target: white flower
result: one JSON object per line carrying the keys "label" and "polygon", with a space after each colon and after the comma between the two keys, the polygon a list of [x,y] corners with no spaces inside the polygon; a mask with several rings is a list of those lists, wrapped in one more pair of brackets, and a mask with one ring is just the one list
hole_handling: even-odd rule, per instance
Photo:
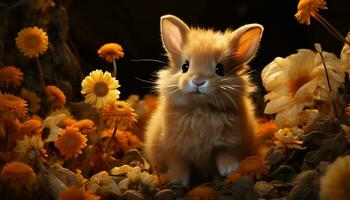
{"label": "white flower", "polygon": [[306,109],[301,113],[300,120],[300,121],[302,125],[304,130],[308,127],[314,123],[314,122],[319,116],[320,115],[317,109]]}
{"label": "white flower", "polygon": [[153,178],[153,176],[146,172],[141,172],[141,168],[137,166],[136,167],[132,167],[128,165],[124,165],[120,167],[116,167],[111,170],[111,174],[114,175],[119,175],[126,174],[127,176],[128,177],[121,181],[118,184],[121,189],[123,189],[127,190],[129,185],[130,184],[139,182],[144,185],[148,187],[153,188],[155,184]]}
{"label": "white flower", "polygon": [[[269,93],[265,97],[265,101],[268,101],[265,110],[265,114],[276,114],[275,120],[279,128],[298,126],[300,122],[298,117],[306,106],[312,106],[315,98],[321,101],[330,101],[326,76],[323,64],[319,54],[313,51],[305,49],[301,49],[296,53],[284,58],[277,57],[269,64],[264,68],[261,75],[264,86]],[[344,79],[344,70],[341,62],[333,53],[323,52],[323,56],[326,63],[327,68],[331,84],[334,90],[340,86]]]}
{"label": "white flower", "polygon": [[119,187],[116,183],[111,176],[110,177],[106,171],[102,171],[92,176],[86,185],[87,191],[92,193],[105,194],[113,193],[117,195],[121,195],[121,192]]}
{"label": "white flower", "polygon": [[[350,73],[350,46],[346,43],[345,43],[341,52],[341,61],[343,62],[345,69],[346,72]],[[350,32],[348,32],[348,34],[346,38],[349,42],[350,40]]]}
{"label": "white flower", "polygon": [[67,115],[63,114],[60,114],[56,115],[50,116],[46,118],[45,119],[43,123],[43,127],[45,128],[49,128],[50,131],[49,132],[48,139],[47,137],[46,142],[52,142],[56,140],[59,135],[62,129],[57,126],[57,124],[61,122],[65,117]]}

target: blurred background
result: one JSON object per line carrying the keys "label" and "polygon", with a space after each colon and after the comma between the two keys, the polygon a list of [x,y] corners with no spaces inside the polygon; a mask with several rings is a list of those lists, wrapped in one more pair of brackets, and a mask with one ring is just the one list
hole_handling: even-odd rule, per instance
{"label": "blurred background", "polygon": [[[261,23],[265,28],[261,45],[257,55],[251,65],[255,73],[255,81],[259,84],[259,71],[277,56],[285,57],[301,48],[308,48],[313,49],[313,44],[317,42],[321,44],[324,50],[339,54],[343,45],[330,35],[317,21],[313,20],[310,26],[299,24],[294,16],[297,11],[298,0],[272,0],[266,1],[256,0],[232,1],[222,0],[182,0],[172,1],[156,0],[150,1],[116,0],[86,0],[82,1],[72,0],[66,4],[68,10],[71,36],[74,43],[79,51],[83,71],[85,74],[96,68],[111,69],[111,65],[106,63],[98,57],[96,51],[103,44],[109,42],[117,42],[123,46],[125,53],[125,57],[118,61],[119,78],[122,86],[122,96],[125,97],[131,93],[144,94],[149,92],[151,84],[137,79],[152,80],[152,73],[162,68],[162,64],[151,62],[133,62],[132,59],[154,59],[166,61],[161,44],[159,32],[159,17],[165,14],[172,14],[178,16],[190,25],[221,30],[228,28],[235,28],[248,23]],[[328,19],[344,36],[350,29],[350,1],[344,0],[327,1],[328,10],[321,10],[321,15]]]}
{"label": "blurred background", "polygon": [[[105,43],[114,42],[122,45],[126,56],[117,62],[118,68],[118,78],[121,84],[122,99],[126,98],[131,94],[137,94],[144,95],[150,92],[152,84],[148,82],[154,80],[154,72],[165,66],[161,63],[141,61],[137,62],[131,60],[138,59],[153,59],[166,61],[160,40],[159,21],[160,17],[165,14],[172,14],[181,18],[189,25],[222,30],[229,28],[236,28],[248,23],[259,23],[265,26],[261,46],[255,59],[251,64],[255,82],[260,85],[260,71],[277,56],[286,57],[301,48],[314,49],[313,44],[317,42],[322,44],[323,49],[338,55],[343,45],[333,37],[315,20],[311,20],[311,26],[299,24],[294,16],[297,11],[298,0],[270,0],[266,1],[256,0],[179,0],[175,1],[155,0],[142,1],[128,0],[0,0],[0,65],[12,65],[20,67],[26,75],[24,83],[31,90],[37,90],[35,66],[31,59],[24,58],[18,52],[14,40],[21,29],[28,26],[34,26],[44,27],[48,34],[50,42],[49,50],[40,58],[44,69],[46,82],[60,87],[71,100],[78,101],[83,99],[80,93],[81,79],[94,69],[112,70],[112,65],[104,62],[97,54],[99,47]],[[323,10],[319,13],[328,20],[344,35],[350,30],[350,0],[331,0],[327,1],[328,10]],[[49,4],[53,2],[57,5],[53,7],[49,6],[40,11],[41,7]]]}

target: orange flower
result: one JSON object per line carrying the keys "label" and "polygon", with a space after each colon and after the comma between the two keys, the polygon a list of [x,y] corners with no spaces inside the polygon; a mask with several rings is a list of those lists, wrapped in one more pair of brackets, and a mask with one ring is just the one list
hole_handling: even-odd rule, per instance
{"label": "orange flower", "polygon": [[260,140],[271,139],[276,131],[278,130],[276,123],[272,120],[270,121],[265,121],[261,123],[259,123],[258,128],[257,135]]}
{"label": "orange flower", "polygon": [[96,127],[93,121],[89,119],[82,119],[84,120],[80,120],[74,123],[73,126],[77,127],[82,133],[82,134],[87,135],[88,135],[92,134],[96,132]]}
{"label": "orange flower", "polygon": [[16,161],[14,161],[8,163],[4,165],[0,173],[0,178],[3,180],[8,182],[11,186],[19,188],[24,185],[28,186],[32,184],[35,181],[36,175],[31,166],[28,165],[24,163]]}
{"label": "orange flower", "polygon": [[217,196],[215,191],[212,187],[208,186],[198,186],[194,188],[189,192],[187,194],[187,199],[192,200],[213,200],[217,199]]}
{"label": "orange flower", "polygon": [[66,190],[59,195],[58,200],[100,200],[100,197],[97,196],[91,193],[87,192],[82,189],[79,189],[73,186],[71,186],[66,189],[68,190]]}
{"label": "orange flower", "polygon": [[0,87],[4,87],[6,88],[10,86],[16,87],[20,85],[23,80],[23,74],[20,69],[12,66],[5,66],[7,67],[2,67],[0,70]]}
{"label": "orange flower", "polygon": [[117,101],[109,104],[104,108],[102,110],[102,117],[105,121],[106,119],[106,124],[108,128],[113,128],[117,125],[119,129],[124,129],[132,126],[137,121],[136,119],[136,115],[134,111],[126,102],[122,101]]}
{"label": "orange flower", "polygon": [[51,86],[47,86],[46,89],[47,100],[51,105],[54,108],[61,108],[65,105],[66,101],[66,97],[64,93],[57,87],[53,85],[49,85]]}
{"label": "orange flower", "polygon": [[100,47],[100,48],[98,51],[98,53],[99,57],[103,58],[106,62],[111,63],[114,61],[112,60],[118,60],[124,56],[124,52],[123,51],[122,46],[116,43],[107,43]]}
{"label": "orange flower", "polygon": [[259,156],[248,156],[240,162],[239,166],[238,171],[242,176],[245,175],[246,175],[250,176],[254,178],[261,179],[261,176],[267,173],[269,168],[269,167],[266,160],[263,157]]}
{"label": "orange flower", "polygon": [[20,133],[24,135],[32,136],[33,135],[40,135],[42,130],[42,122],[40,120],[36,119],[29,119],[21,125],[20,129]]}
{"label": "orange flower", "polygon": [[48,48],[48,37],[46,33],[42,29],[35,26],[36,27],[30,27],[22,29],[18,34],[17,38],[16,39],[16,45],[20,52],[25,56],[30,58],[37,57],[41,54],[45,53]]}
{"label": "orange flower", "polygon": [[242,176],[240,172],[234,171],[236,172],[230,172],[232,173],[228,174],[225,180],[226,185],[227,184],[231,184],[235,182]]}
{"label": "orange flower", "polygon": [[82,153],[82,149],[87,146],[87,137],[80,132],[78,128],[71,126],[70,126],[61,131],[59,138],[55,141],[55,145],[63,156],[67,159],[79,157],[77,156]]}
{"label": "orange flower", "polygon": [[[109,149],[113,149],[116,153],[122,152],[124,153],[126,152],[130,149],[135,148],[139,148],[142,146],[142,142],[138,139],[138,137],[131,132],[129,131],[117,131],[117,132],[115,135],[115,140],[112,140],[112,145],[115,145]],[[106,130],[102,132],[101,137],[102,139],[111,137],[113,132],[112,130]]]}
{"label": "orange flower", "polygon": [[345,113],[347,117],[350,117],[350,104],[348,104],[345,110]]}
{"label": "orange flower", "polygon": [[327,9],[326,4],[327,3],[323,0],[300,0],[298,6],[298,11],[295,15],[295,16],[299,22],[299,23],[304,24],[310,25],[310,17],[314,17],[319,14],[318,13],[319,9]]}
{"label": "orange flower", "polygon": [[69,117],[64,117],[57,125],[58,127],[64,129],[69,126],[73,126],[76,121],[73,119]]}
{"label": "orange flower", "polygon": [[20,90],[20,96],[28,102],[28,107],[30,112],[35,113],[37,113],[40,109],[40,104],[41,100],[36,94],[36,93],[30,91],[24,88]]}
{"label": "orange flower", "polygon": [[9,94],[3,93],[5,94],[0,94],[0,107],[1,119],[6,119],[15,117],[22,118],[27,114],[27,109],[26,107],[27,105],[26,101],[19,97]]}

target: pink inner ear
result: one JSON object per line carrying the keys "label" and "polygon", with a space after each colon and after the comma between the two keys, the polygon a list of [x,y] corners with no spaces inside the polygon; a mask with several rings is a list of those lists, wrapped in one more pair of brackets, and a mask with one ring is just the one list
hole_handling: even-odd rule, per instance
{"label": "pink inner ear", "polygon": [[261,32],[262,32],[261,28],[252,28],[244,33],[239,39],[235,50],[236,50],[234,57],[236,59],[241,63],[248,61],[254,54],[259,44]]}
{"label": "pink inner ear", "polygon": [[176,52],[180,52],[183,44],[181,33],[178,27],[177,27],[172,23],[166,20],[165,19],[163,26],[164,26],[163,31],[165,45],[168,50],[174,53]]}

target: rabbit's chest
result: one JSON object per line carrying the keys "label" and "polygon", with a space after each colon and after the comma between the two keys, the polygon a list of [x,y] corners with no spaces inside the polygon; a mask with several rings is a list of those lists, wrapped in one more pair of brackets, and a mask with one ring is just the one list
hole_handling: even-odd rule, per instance
{"label": "rabbit's chest", "polygon": [[239,122],[235,115],[229,113],[219,112],[205,112],[205,110],[198,110],[196,111],[179,113],[175,115],[170,115],[166,122],[168,128],[167,132],[168,138],[174,146],[174,150],[180,152],[191,160],[204,160],[210,156],[216,147],[227,146],[227,139],[235,136],[234,132],[240,132],[237,130],[235,131],[235,126],[237,126]]}

